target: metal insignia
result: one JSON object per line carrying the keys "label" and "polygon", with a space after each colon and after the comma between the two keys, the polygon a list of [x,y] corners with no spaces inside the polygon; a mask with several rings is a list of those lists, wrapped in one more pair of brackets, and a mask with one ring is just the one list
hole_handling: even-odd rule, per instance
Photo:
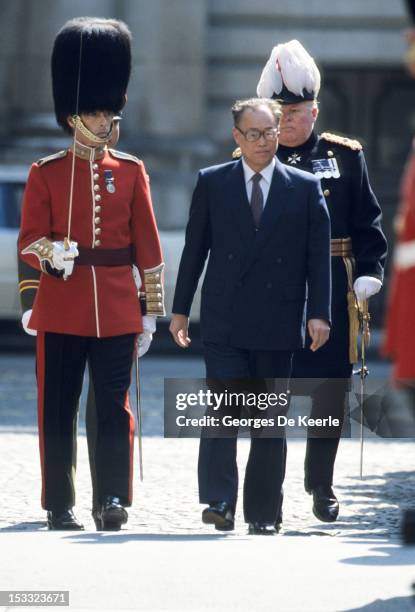
{"label": "metal insignia", "polygon": [[301,161],[301,155],[297,153],[293,153],[293,154],[289,156],[287,160],[289,164],[295,165],[299,162]]}
{"label": "metal insignia", "polygon": [[114,178],[112,172],[112,170],[104,170],[104,178],[106,186],[107,191],[110,193],[114,193],[116,190],[114,182]]}

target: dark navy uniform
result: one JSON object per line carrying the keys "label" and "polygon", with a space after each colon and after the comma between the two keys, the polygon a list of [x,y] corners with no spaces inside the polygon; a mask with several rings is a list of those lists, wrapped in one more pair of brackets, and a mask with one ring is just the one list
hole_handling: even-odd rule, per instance
{"label": "dark navy uniform", "polygon": [[[313,173],[319,177],[330,215],[332,240],[351,238],[351,250],[346,257],[332,255],[332,328],[328,342],[316,352],[309,351],[309,339],[304,350],[295,351],[292,376],[300,378],[314,377],[344,379],[345,385],[336,384],[325,398],[314,396],[313,401],[313,416],[333,415],[343,422],[346,385],[352,373],[350,358],[349,320],[347,299],[348,285],[346,262],[354,258],[353,279],[363,276],[370,276],[383,280],[383,266],[387,249],[386,240],[381,228],[381,210],[370,185],[366,164],[361,144],[357,141],[328,133],[317,135],[313,132],[307,141],[298,147],[288,147],[280,144],[277,151],[278,158],[287,165]],[[305,486],[308,491],[321,484],[332,484],[333,468],[339,440],[337,436],[330,439],[309,438],[307,448]]]}

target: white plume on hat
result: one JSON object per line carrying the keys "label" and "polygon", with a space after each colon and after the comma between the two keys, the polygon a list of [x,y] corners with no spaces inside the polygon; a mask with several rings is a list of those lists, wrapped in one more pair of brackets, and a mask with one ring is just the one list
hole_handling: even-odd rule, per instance
{"label": "white plume on hat", "polygon": [[320,89],[321,80],[320,73],[314,60],[297,39],[278,45],[272,49],[271,54],[263,70],[257,86],[257,96],[270,98],[275,94],[279,94],[282,90],[284,84],[289,91],[299,96],[303,96],[303,90],[305,89],[310,93],[314,92],[316,98]]}

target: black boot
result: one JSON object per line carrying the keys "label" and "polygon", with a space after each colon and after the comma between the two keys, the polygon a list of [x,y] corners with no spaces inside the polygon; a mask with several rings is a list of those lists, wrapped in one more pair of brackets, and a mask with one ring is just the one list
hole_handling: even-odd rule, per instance
{"label": "black boot", "polygon": [[77,520],[71,508],[63,511],[47,511],[47,525],[49,530],[84,530],[84,526]]}
{"label": "black boot", "polygon": [[96,517],[93,515],[94,520],[98,531],[117,531],[121,529],[121,525],[125,524],[128,519],[128,514],[124,507],[121,505],[119,497],[111,496],[106,496],[100,507],[96,512]]}
{"label": "black boot", "polygon": [[202,522],[206,524],[213,524],[217,530],[224,531],[230,531],[234,529],[234,512],[230,505],[226,502],[216,502],[211,504],[208,508],[204,509],[202,513]]}
{"label": "black boot", "polygon": [[335,522],[338,516],[339,510],[339,503],[335,495],[331,486],[325,485],[319,485],[310,491],[313,497],[313,513],[321,522]]}

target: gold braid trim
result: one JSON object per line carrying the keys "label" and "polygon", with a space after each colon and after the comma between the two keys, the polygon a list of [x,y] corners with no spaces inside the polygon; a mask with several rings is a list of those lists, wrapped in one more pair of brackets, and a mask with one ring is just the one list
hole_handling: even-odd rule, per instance
{"label": "gold braid trim", "polygon": [[45,264],[47,261],[53,268],[52,254],[53,256],[53,243],[45,237],[42,237],[32,243],[22,250],[22,255],[30,254],[34,255],[38,258],[41,268],[46,273]]}
{"label": "gold braid trim", "polygon": [[357,140],[335,134],[329,132],[325,132],[320,135],[321,139],[325,140],[325,141],[345,146],[355,151],[359,151],[363,148],[361,143]]}
{"label": "gold braid trim", "polygon": [[354,259],[347,257],[343,257],[347,275],[348,283],[347,298],[349,321],[349,362],[353,364],[358,362],[358,344],[359,322],[359,312],[358,303],[353,288],[353,273]]}
{"label": "gold braid trim", "polygon": [[40,282],[41,281],[33,279],[30,279],[19,282],[19,293],[22,293],[27,290],[32,289],[36,290],[39,288]]}
{"label": "gold braid trim", "polygon": [[[154,268],[144,270],[144,286],[145,292],[146,314],[156,316],[165,316],[164,295],[164,291],[162,275],[164,267],[164,262]],[[140,297],[143,297],[143,292],[140,292]]]}

